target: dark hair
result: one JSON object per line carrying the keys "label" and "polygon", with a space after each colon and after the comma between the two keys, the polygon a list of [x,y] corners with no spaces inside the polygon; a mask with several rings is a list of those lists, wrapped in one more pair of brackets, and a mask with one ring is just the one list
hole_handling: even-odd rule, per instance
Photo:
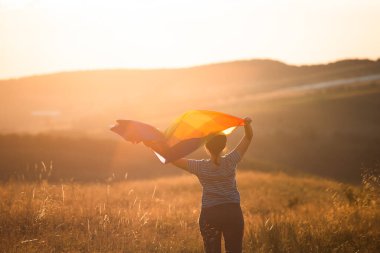
{"label": "dark hair", "polygon": [[226,145],[227,139],[225,135],[220,134],[211,138],[205,145],[206,148],[211,155],[217,156],[222,152]]}

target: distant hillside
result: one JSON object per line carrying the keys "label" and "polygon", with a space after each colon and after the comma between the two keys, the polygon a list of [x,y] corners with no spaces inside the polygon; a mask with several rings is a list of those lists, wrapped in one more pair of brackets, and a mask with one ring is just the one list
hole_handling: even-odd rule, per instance
{"label": "distant hillside", "polygon": [[380,61],[358,60],[346,60],[324,65],[298,66],[291,66],[277,61],[265,60],[249,60],[215,64],[183,69],[135,70],[106,70],[71,72],[29,77],[18,79],[0,81],[0,132],[23,132],[27,131],[36,132],[55,129],[95,131],[97,125],[110,121],[117,117],[124,117],[148,119],[158,124],[162,121],[168,120],[188,109],[201,108],[218,109],[218,105],[224,101],[233,98],[281,88],[305,84],[380,73]]}
{"label": "distant hillside", "polygon": [[[110,70],[64,73],[0,81],[0,181],[22,176],[28,179],[32,173],[53,165],[52,180],[64,180],[103,181],[114,174],[119,177],[127,172],[130,179],[137,179],[179,174],[171,165],[161,165],[152,152],[141,145],[134,145],[124,141],[109,130],[109,125],[114,123],[116,119],[133,119],[149,123],[164,130],[174,118],[189,109],[207,109],[221,111],[242,117],[249,116],[253,118],[254,137],[253,142],[243,161],[242,168],[265,171],[279,171],[309,173],[337,179],[342,181],[359,182],[362,169],[379,167],[380,160],[380,61],[358,60],[347,60],[325,65],[303,66],[290,66],[279,62],[267,60],[254,60],[209,65],[185,69],[141,70]],[[228,147],[232,148],[243,135],[240,129],[229,137]],[[204,157],[203,149],[191,156]],[[8,133],[28,133],[28,135],[17,135]],[[45,134],[33,135],[41,132]]]}

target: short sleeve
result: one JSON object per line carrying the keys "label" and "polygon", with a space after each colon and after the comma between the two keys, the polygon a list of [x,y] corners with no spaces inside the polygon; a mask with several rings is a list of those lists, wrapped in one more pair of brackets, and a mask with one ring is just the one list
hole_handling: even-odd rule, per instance
{"label": "short sleeve", "polygon": [[204,162],[204,160],[198,160],[192,159],[188,159],[188,165],[186,170],[191,173],[196,175],[200,173],[199,172]]}
{"label": "short sleeve", "polygon": [[237,150],[236,149],[234,150],[225,156],[228,163],[235,165],[239,163],[241,159],[241,157]]}

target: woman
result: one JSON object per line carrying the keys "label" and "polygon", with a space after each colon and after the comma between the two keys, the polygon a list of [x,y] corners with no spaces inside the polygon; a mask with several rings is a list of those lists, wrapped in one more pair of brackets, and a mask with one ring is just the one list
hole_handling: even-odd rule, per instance
{"label": "woman", "polygon": [[245,135],[235,149],[226,155],[220,156],[226,145],[226,135],[218,135],[214,137],[206,143],[206,149],[210,155],[210,159],[197,160],[189,159],[180,159],[174,162],[174,165],[187,171],[197,176],[203,188],[202,199],[202,207],[199,220],[200,230],[203,238],[205,251],[208,253],[221,252],[221,239],[222,233],[224,238],[226,252],[231,253],[242,252],[242,242],[244,226],[244,221],[240,205],[240,196],[236,184],[235,175],[237,165],[245,153],[249,146],[252,139],[251,118],[245,118]]}

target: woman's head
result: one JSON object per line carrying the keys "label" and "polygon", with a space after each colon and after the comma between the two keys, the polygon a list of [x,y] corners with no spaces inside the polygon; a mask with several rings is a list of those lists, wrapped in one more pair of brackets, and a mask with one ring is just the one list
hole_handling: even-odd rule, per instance
{"label": "woman's head", "polygon": [[205,144],[206,150],[213,156],[218,156],[223,150],[225,148],[227,139],[225,135],[220,134],[213,137]]}

